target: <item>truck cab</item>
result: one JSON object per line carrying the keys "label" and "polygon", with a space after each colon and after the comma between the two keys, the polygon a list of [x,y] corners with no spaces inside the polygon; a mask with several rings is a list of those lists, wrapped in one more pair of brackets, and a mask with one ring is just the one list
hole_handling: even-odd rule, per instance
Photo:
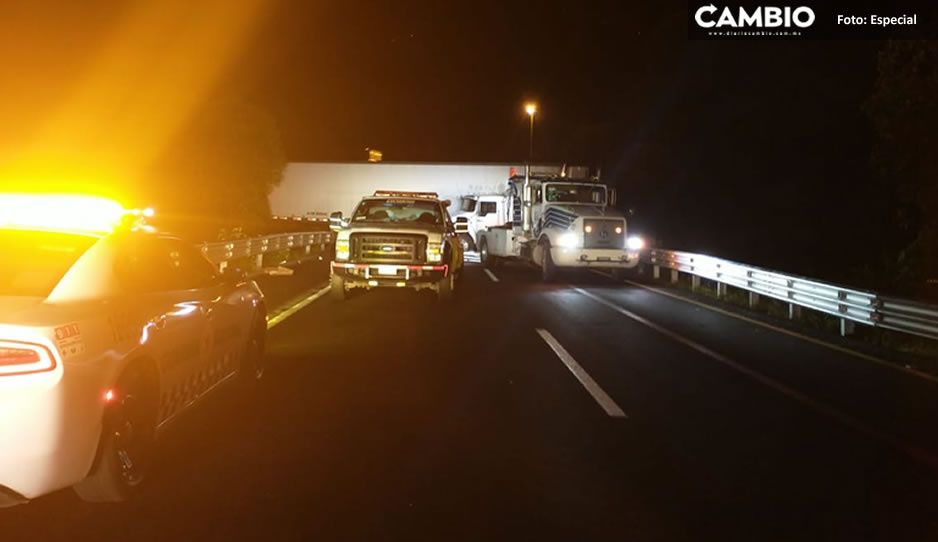
{"label": "truck cab", "polygon": [[454,218],[468,235],[471,246],[478,246],[478,233],[483,230],[505,224],[509,219],[509,200],[504,194],[485,194],[483,195],[471,195],[462,197],[461,212],[457,213]]}

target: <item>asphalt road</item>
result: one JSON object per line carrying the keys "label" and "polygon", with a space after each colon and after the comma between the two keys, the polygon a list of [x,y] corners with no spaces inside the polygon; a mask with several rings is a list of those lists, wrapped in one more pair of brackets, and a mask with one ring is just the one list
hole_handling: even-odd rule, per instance
{"label": "asphalt road", "polygon": [[0,540],[793,540],[938,540],[938,383],[651,291],[590,274],[550,286],[538,283],[535,273],[519,268],[500,268],[495,282],[477,266],[469,267],[453,304],[441,307],[431,296],[394,291],[365,294],[340,304],[324,298],[311,304],[270,330],[269,373],[256,397],[240,397],[230,389],[202,405],[164,438],[158,469],[141,499],[119,506],[86,506],[66,491],[0,513]]}

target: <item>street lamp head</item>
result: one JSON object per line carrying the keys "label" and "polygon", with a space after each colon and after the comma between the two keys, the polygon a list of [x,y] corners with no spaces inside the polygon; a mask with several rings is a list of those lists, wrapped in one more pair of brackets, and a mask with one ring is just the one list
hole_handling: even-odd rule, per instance
{"label": "street lamp head", "polygon": [[533,116],[534,116],[537,111],[537,105],[534,103],[527,103],[525,106],[525,110],[528,115]]}

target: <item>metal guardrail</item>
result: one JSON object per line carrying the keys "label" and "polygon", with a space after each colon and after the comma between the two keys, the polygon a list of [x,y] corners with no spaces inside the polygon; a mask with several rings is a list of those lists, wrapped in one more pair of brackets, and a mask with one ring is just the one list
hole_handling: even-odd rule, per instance
{"label": "metal guardrail", "polygon": [[222,242],[206,243],[202,245],[201,250],[208,259],[222,270],[233,260],[244,259],[250,259],[255,271],[262,268],[264,255],[284,250],[301,250],[303,255],[311,255],[315,252],[325,252],[332,239],[332,232],[324,232],[311,232],[276,234],[266,236]]}
{"label": "metal guardrail", "polygon": [[774,271],[700,254],[665,250],[650,250],[647,257],[653,268],[654,278],[660,278],[660,268],[671,269],[671,282],[676,282],[680,272],[692,275],[692,288],[697,289],[701,278],[717,282],[717,297],[725,296],[727,285],[748,291],[750,307],[756,305],[761,295],[789,303],[789,318],[796,318],[803,307],[840,318],[840,333],[845,336],[853,331],[855,323],[892,330],[938,340],[938,306],[884,296],[868,291]]}

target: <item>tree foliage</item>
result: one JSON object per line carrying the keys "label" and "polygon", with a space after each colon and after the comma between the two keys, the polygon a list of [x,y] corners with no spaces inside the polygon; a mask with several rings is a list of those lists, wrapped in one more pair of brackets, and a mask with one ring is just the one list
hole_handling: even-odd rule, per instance
{"label": "tree foliage", "polygon": [[900,284],[922,293],[928,279],[938,279],[938,136],[938,41],[893,41],[885,44],[878,57],[878,72],[872,95],[865,106],[875,128],[877,139],[874,145],[872,160],[878,179],[877,193],[882,196],[884,244],[888,256],[886,272],[896,278]]}
{"label": "tree foliage", "polygon": [[219,100],[206,106],[158,162],[149,180],[145,192],[158,208],[163,220],[171,224],[171,228],[203,237],[215,237],[221,232],[239,231],[253,234],[270,216],[268,196],[281,180],[286,162],[275,121],[263,111],[238,100]]}

